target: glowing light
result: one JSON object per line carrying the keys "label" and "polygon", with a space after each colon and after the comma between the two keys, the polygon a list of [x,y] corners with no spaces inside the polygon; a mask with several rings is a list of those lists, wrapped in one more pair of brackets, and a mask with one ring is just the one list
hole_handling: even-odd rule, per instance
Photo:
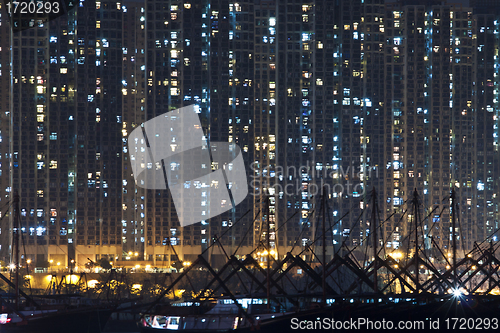
{"label": "glowing light", "polygon": [[403,256],[404,255],[400,252],[394,252],[388,255],[390,256],[394,259],[401,259]]}
{"label": "glowing light", "polygon": [[459,297],[462,296],[462,292],[458,289],[454,289],[456,290],[453,290],[453,294],[455,297]]}
{"label": "glowing light", "polygon": [[182,295],[185,291],[185,289],[179,289],[174,291],[174,295],[179,298],[183,296]]}
{"label": "glowing light", "polygon": [[95,288],[96,286],[99,282],[98,280],[89,280],[87,284],[88,288]]}
{"label": "glowing light", "polygon": [[73,275],[69,275],[65,277],[66,283],[69,284],[76,284],[78,282],[79,278],[79,276],[72,274]]}

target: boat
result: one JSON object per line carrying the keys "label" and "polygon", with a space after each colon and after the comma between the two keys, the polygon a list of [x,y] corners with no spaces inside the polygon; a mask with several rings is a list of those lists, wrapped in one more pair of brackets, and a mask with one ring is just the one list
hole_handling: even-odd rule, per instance
{"label": "boat", "polygon": [[[376,194],[373,189],[371,203],[373,232],[366,236],[372,239],[372,259],[360,263],[352,253],[354,249],[345,249],[345,255],[335,252],[330,262],[326,262],[325,235],[328,231],[322,222],[322,260],[316,255],[318,264],[314,266],[305,262],[303,254],[307,247],[296,256],[291,251],[271,266],[269,258],[269,243],[263,248],[267,259],[267,269],[252,256],[256,250],[244,256],[227,255],[227,263],[216,271],[201,254],[162,293],[158,300],[142,313],[138,325],[142,333],[173,331],[190,332],[244,332],[258,330],[262,332],[280,332],[298,329],[333,329],[341,331],[351,331],[343,326],[353,327],[352,322],[367,324],[361,330],[383,329],[377,325],[388,322],[396,328],[399,323],[408,323],[419,329],[430,328],[434,331],[454,331],[454,321],[459,319],[486,329],[499,329],[498,314],[500,310],[500,295],[495,292],[499,285],[497,274],[499,260],[495,255],[495,245],[481,246],[489,237],[475,247],[474,251],[464,253],[461,259],[457,258],[456,244],[452,241],[451,262],[436,245],[447,265],[429,260],[424,250],[419,247],[419,220],[418,210],[420,206],[416,189],[410,202],[414,218],[406,237],[415,239],[412,256],[408,245],[406,255],[379,254],[385,249],[385,244],[379,244],[376,231],[383,224],[378,220]],[[173,292],[175,286],[186,276],[194,296],[190,299],[177,300],[161,307],[159,299]],[[297,294],[288,293],[281,284],[294,267],[300,270],[306,281],[299,289],[294,285]],[[187,274],[191,272],[205,272],[213,277],[200,292],[193,285]],[[232,292],[230,287],[231,279],[238,281],[243,286],[245,277],[250,290],[255,287],[255,293],[243,296]],[[451,206],[456,210],[455,191],[451,191]],[[325,222],[325,196],[323,195],[322,215]],[[455,230],[455,215],[452,219],[452,229]],[[215,237],[211,246],[218,243],[219,238]],[[337,279],[340,274],[349,278]],[[266,293],[256,294],[265,289]]]}
{"label": "boat", "polygon": [[30,296],[23,292],[19,287],[19,232],[20,228],[19,213],[19,195],[14,192],[14,244],[13,248],[14,254],[14,283],[0,273],[0,278],[16,291],[13,295],[0,295],[1,306],[0,319],[0,332],[11,333],[78,333],[101,332],[114,309],[114,305],[72,294],[66,295]]}
{"label": "boat", "polygon": [[[266,294],[240,295],[234,295],[220,277],[224,268],[217,274],[204,258],[202,253],[197,260],[174,281],[162,294],[159,299],[167,294],[191,269],[199,264],[212,274],[214,278],[199,295],[205,294],[209,289],[212,283],[216,281],[225,292],[224,296],[215,298],[205,297],[176,301],[162,307],[157,305],[155,309],[151,307],[142,314],[137,324],[142,333],[149,333],[165,331],[200,332],[216,332],[266,330],[271,331],[280,327],[281,323],[285,321],[289,323],[292,318],[301,315],[316,313],[324,310],[319,308],[315,300],[298,301],[304,296],[292,297],[284,292],[280,295],[271,293],[271,279],[270,274],[271,268],[269,230],[269,223],[267,223],[267,243],[266,250],[267,260],[267,268],[265,272],[267,288],[253,276],[253,280],[260,284],[262,288],[266,290]],[[235,274],[237,265],[248,274],[249,273],[245,266],[249,264],[259,266],[250,254],[243,262],[233,256],[224,267],[233,267]]]}
{"label": "boat", "polygon": [[66,333],[70,332],[75,333],[100,332],[103,330],[106,323],[112,312],[111,308],[93,307],[86,308],[66,309],[45,309],[39,310],[33,309],[29,309],[13,312],[8,312],[0,314],[0,332],[11,333]]}
{"label": "boat", "polygon": [[[138,324],[141,332],[145,333],[160,332],[164,330],[176,330],[184,332],[223,332],[236,330],[241,331],[260,329],[264,328],[270,324],[276,324],[280,318],[287,319],[292,315],[297,314],[290,303],[285,307],[275,305],[268,310],[266,297],[246,297],[240,296],[236,298],[236,304],[234,299],[226,296],[204,302],[196,301],[179,301],[173,302],[167,306],[148,313],[143,314]],[[280,300],[285,303],[285,299]]]}

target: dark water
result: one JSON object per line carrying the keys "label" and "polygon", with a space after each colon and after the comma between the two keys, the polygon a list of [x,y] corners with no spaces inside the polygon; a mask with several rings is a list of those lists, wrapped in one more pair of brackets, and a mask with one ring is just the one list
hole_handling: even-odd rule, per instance
{"label": "dark water", "polygon": [[123,320],[109,319],[104,328],[103,333],[139,333],[139,330],[136,324],[136,320]]}

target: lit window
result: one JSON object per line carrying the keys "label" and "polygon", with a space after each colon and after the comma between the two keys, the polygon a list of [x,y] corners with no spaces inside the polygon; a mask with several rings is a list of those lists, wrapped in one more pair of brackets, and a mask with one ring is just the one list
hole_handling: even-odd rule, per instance
{"label": "lit window", "polygon": [[67,74],[67,68],[60,68],[60,73],[63,74]]}

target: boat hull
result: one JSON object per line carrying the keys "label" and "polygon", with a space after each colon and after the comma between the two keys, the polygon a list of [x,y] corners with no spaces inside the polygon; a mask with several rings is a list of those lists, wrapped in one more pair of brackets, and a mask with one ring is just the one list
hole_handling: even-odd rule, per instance
{"label": "boat hull", "polygon": [[[251,332],[255,331],[272,333],[285,332],[290,332],[298,328],[300,322],[316,327],[313,331],[320,331],[320,322],[326,322],[330,325],[324,331],[332,331],[333,322],[353,322],[358,324],[352,329],[344,329],[336,326],[335,331],[346,332],[353,332],[355,327],[359,331],[375,331],[365,324],[370,321],[372,326],[385,322],[390,322],[393,327],[390,331],[399,332],[407,332],[412,330],[408,328],[398,329],[400,322],[404,324],[416,325],[413,331],[422,331],[422,327],[428,330],[433,322],[432,332],[463,332],[458,327],[446,326],[455,319],[465,318],[469,324],[472,320],[476,323],[484,323],[482,330],[498,330],[500,307],[500,300],[486,299],[482,300],[473,297],[463,296],[461,297],[430,301],[418,301],[413,299],[397,303],[343,304],[335,305],[317,309],[303,310],[266,319],[260,318],[252,328],[244,319],[235,331],[230,325],[220,326],[220,329],[201,326],[195,329],[183,329],[182,325],[176,330],[184,332]],[[142,333],[167,332],[172,330],[144,326],[138,323]],[[208,319],[206,315],[201,317]],[[307,326],[303,324],[303,329]]]}
{"label": "boat hull", "polygon": [[110,309],[93,309],[74,311],[67,311],[43,316],[31,319],[18,323],[9,323],[0,325],[0,332],[5,333],[90,333],[97,333],[102,331],[112,312]]}

